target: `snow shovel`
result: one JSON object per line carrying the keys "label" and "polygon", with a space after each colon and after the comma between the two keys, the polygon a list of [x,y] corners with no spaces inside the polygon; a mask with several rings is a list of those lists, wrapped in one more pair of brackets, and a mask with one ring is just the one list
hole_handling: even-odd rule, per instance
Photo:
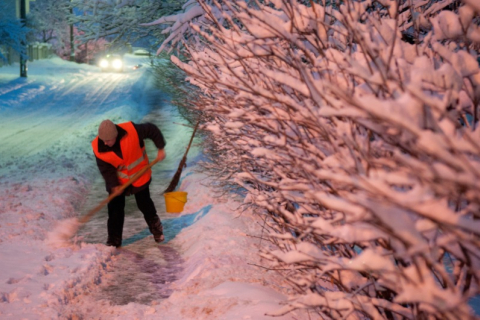
{"label": "snow shovel", "polygon": [[124,190],[134,182],[140,178],[143,174],[157,163],[159,159],[155,159],[155,160],[151,162],[146,166],[139,171],[131,178],[124,184],[120,186],[120,188],[115,192],[111,194],[94,208],[86,214],[80,218],[78,220],[80,224],[84,224],[89,221],[94,214],[95,214],[107,204],[114,198],[121,194]]}
{"label": "snow shovel", "polygon": [[48,240],[52,245],[57,246],[63,246],[65,242],[67,242],[76,234],[80,227],[91,219],[94,215],[114,198],[119,195],[129,186],[138,179],[148,170],[160,160],[156,159],[150,163],[139,171],[131,178],[124,184],[115,192],[111,194],[94,208],[90,210],[87,214],[77,219],[77,218],[68,219],[64,221],[59,225],[55,229],[50,235]]}

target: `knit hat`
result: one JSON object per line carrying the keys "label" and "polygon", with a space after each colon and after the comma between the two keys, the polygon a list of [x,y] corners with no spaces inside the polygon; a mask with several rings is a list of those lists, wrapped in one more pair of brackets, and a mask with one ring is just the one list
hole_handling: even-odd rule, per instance
{"label": "knit hat", "polygon": [[98,131],[98,135],[100,139],[104,141],[107,140],[112,140],[116,138],[118,133],[117,129],[114,123],[110,120],[103,120],[99,126]]}

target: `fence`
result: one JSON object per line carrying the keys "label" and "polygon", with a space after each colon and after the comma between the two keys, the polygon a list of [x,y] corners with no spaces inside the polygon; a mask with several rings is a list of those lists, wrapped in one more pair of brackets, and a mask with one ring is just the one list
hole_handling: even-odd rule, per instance
{"label": "fence", "polygon": [[[33,62],[31,61],[49,58],[52,56],[53,52],[51,44],[34,42],[27,45],[27,53],[28,61]],[[0,59],[0,68],[4,65],[10,65],[14,63],[20,63],[20,58],[19,54],[10,47],[0,46],[1,51],[7,60],[7,61]]]}

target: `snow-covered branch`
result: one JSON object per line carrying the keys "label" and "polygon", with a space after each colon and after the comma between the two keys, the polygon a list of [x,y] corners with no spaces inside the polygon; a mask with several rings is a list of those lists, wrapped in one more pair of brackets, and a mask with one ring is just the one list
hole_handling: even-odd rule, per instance
{"label": "snow-covered branch", "polygon": [[480,69],[478,63],[480,19],[476,7],[449,1],[355,1],[309,2],[278,0],[262,3],[231,0],[219,2],[213,0],[197,2],[204,14],[186,19],[184,15],[159,18],[162,23],[177,19],[167,41],[162,44],[161,50],[181,40],[189,61],[172,60],[204,94],[196,105],[211,121],[204,126],[214,134],[211,142],[218,174],[246,189],[245,204],[253,206],[264,216],[274,248],[265,248],[263,255],[276,269],[282,269],[298,295],[279,314],[298,308],[308,308],[330,318],[410,318],[429,317],[466,319],[472,317],[467,300],[480,292],[480,199],[480,130],[478,126],[480,99]]}
{"label": "snow-covered branch", "polygon": [[3,51],[8,47],[12,49],[18,53],[26,57],[26,49],[25,45],[28,29],[24,27],[19,19],[15,19],[9,16],[7,13],[10,12],[7,7],[7,4],[1,3],[0,6],[0,60],[6,61],[7,59],[4,55]]}

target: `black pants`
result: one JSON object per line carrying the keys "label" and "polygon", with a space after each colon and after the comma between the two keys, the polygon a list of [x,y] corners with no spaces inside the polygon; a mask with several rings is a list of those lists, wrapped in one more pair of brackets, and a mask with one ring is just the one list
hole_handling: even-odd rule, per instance
{"label": "black pants", "polygon": [[[108,232],[108,242],[113,245],[117,246],[121,246],[125,214],[125,195],[122,194],[111,200],[108,204],[108,220],[107,224]],[[147,187],[135,194],[134,194],[138,209],[142,212],[149,228],[152,229],[152,225],[157,221],[160,221],[153,202],[150,196],[149,187]]]}

